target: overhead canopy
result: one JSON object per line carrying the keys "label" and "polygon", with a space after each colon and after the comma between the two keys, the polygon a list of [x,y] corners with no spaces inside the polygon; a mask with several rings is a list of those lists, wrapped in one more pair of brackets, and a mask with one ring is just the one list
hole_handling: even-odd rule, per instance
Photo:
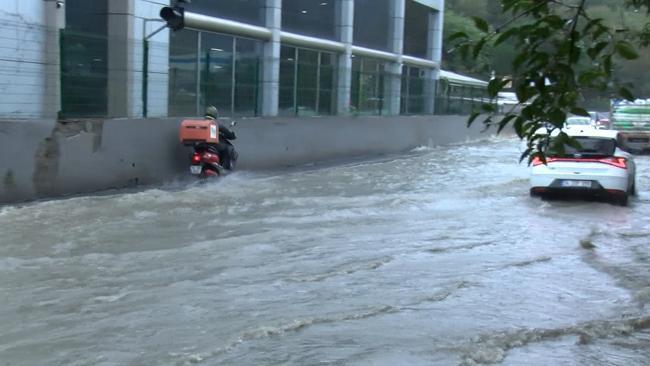
{"label": "overhead canopy", "polygon": [[441,9],[443,6],[443,2],[440,0],[412,0],[414,1],[421,4],[436,10],[441,10]]}
{"label": "overhead canopy", "polygon": [[448,71],[440,70],[439,77],[440,79],[444,79],[448,80],[450,84],[457,84],[479,86],[486,87],[488,84],[488,82],[463,75]]}

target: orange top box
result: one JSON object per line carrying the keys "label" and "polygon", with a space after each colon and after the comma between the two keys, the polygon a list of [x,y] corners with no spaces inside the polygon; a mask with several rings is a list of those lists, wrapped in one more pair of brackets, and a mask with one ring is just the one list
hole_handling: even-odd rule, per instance
{"label": "orange top box", "polygon": [[181,124],[179,134],[180,142],[185,145],[192,145],[198,143],[218,143],[219,141],[218,125],[216,121],[210,120],[183,120]]}

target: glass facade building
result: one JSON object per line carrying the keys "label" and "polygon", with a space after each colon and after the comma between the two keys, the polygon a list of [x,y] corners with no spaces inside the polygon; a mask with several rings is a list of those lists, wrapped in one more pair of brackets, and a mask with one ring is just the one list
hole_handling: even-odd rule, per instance
{"label": "glass facade building", "polygon": [[258,115],[258,98],[261,55],[263,46],[260,41],[227,35],[189,30],[182,30],[171,34],[169,53],[169,116],[177,116],[200,115],[208,105],[216,106],[223,115],[252,116]]}
{"label": "glass facade building", "polygon": [[333,53],[287,46],[282,46],[281,51],[280,69],[279,110],[279,115],[296,115],[301,116],[328,115],[333,113],[334,63],[334,57]]}
{"label": "glass facade building", "polygon": [[215,105],[224,116],[292,116],[301,117],[335,115],[418,115],[464,111],[470,100],[484,99],[480,86],[465,87],[460,84],[438,84],[441,44],[443,0],[198,0],[171,3],[184,7],[186,18],[184,29],[154,32],[161,24],[157,18],[161,8],[136,6],[104,0],[91,1],[67,0],[65,28],[61,32],[61,113],[69,117],[200,116],[208,105]]}
{"label": "glass facade building", "polygon": [[[385,115],[434,113],[436,72],[440,59],[430,52],[437,36],[431,23],[441,12],[426,4],[432,1],[408,0],[240,0],[229,2],[196,0],[186,6],[186,11],[217,18],[215,28],[220,19],[239,22],[242,33],[238,34],[231,24],[220,34],[219,29],[183,30],[171,34],[169,50],[169,114],[175,116],[200,114],[207,104],[216,106],[222,113],[241,116],[312,116],[338,114]],[[264,33],[264,29],[280,31],[279,51],[271,42],[272,32]],[[257,27],[258,40],[242,37],[250,26]],[[402,61],[401,54],[411,58]]]}

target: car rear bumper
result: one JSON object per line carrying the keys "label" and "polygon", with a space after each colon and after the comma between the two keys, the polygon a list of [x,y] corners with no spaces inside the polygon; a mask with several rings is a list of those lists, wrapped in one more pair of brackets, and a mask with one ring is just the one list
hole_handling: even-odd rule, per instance
{"label": "car rear bumper", "polygon": [[[532,174],[530,180],[530,186],[532,190],[543,188],[549,191],[614,191],[627,192],[629,185],[629,178],[627,174],[623,175],[588,175],[580,176],[573,174],[542,174]],[[590,187],[570,187],[562,185],[564,181],[587,181],[591,182]]]}

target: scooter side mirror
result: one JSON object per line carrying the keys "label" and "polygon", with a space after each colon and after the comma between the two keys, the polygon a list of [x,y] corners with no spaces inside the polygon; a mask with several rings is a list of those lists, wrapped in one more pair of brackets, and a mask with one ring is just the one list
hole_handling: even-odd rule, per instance
{"label": "scooter side mirror", "polygon": [[237,125],[237,121],[231,121],[230,126],[231,127],[233,127]]}

